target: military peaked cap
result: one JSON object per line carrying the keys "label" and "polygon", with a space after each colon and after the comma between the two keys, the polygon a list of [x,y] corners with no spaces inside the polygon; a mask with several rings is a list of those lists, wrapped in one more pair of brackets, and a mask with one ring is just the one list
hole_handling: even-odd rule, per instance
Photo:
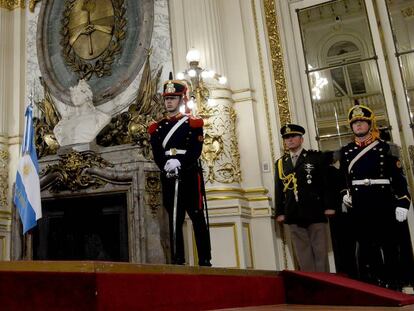
{"label": "military peaked cap", "polygon": [[294,124],[286,124],[281,128],[280,132],[283,138],[290,136],[294,136],[298,135],[302,136],[305,132],[305,130],[302,126]]}
{"label": "military peaked cap", "polygon": [[176,80],[169,80],[164,83],[163,88],[163,96],[181,96],[186,94],[187,90],[187,86],[184,81]]}
{"label": "military peaked cap", "polygon": [[359,120],[372,122],[371,121],[375,118],[373,111],[369,108],[363,105],[358,104],[350,108],[350,109],[348,113],[348,121],[350,125],[354,122]]}

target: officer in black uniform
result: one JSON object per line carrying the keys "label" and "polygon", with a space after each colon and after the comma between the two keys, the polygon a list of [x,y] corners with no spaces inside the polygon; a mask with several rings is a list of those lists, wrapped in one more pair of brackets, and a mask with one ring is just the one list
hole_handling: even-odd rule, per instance
{"label": "officer in black uniform", "polygon": [[398,225],[406,221],[411,200],[408,192],[406,180],[403,173],[398,155],[394,154],[388,143],[379,139],[379,133],[376,126],[374,113],[371,109],[363,105],[355,105],[349,110],[348,120],[354,134],[354,141],[350,143],[341,149],[341,169],[346,185],[343,190],[343,203],[351,217],[351,223],[350,234],[354,233],[357,244],[357,250],[358,278],[364,281],[391,288],[400,289],[401,269],[399,251]]}
{"label": "officer in black uniform", "polygon": [[329,202],[327,191],[328,182],[326,173],[327,165],[321,152],[302,149],[304,128],[295,124],[287,124],[281,128],[281,134],[284,142],[289,152],[276,161],[275,186],[276,222],[289,224],[293,244],[300,270],[307,271],[328,271],[328,247],[326,229],[327,216],[333,215],[335,212]]}
{"label": "officer in black uniform", "polygon": [[200,266],[211,266],[211,257],[209,233],[204,215],[201,189],[204,189],[202,183],[202,172],[198,162],[203,147],[203,119],[180,113],[180,109],[186,98],[187,87],[182,81],[174,80],[169,80],[164,83],[163,92],[164,101],[168,116],[159,121],[151,123],[148,128],[154,159],[161,171],[161,177],[164,205],[168,212],[169,218],[171,249],[174,250],[173,223],[173,214],[175,191],[175,182],[177,177],[179,182],[177,199],[176,238],[175,253],[172,253],[172,263],[177,264],[185,264],[182,226],[187,212],[192,221],[197,248]]}

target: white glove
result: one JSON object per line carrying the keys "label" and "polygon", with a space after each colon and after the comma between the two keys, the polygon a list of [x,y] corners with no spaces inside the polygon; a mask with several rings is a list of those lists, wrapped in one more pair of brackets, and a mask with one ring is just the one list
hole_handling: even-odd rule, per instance
{"label": "white glove", "polygon": [[346,213],[349,208],[352,208],[352,197],[349,192],[348,189],[346,193],[343,197],[342,203],[343,201],[342,207],[342,211]]}
{"label": "white glove", "polygon": [[180,169],[181,165],[180,161],[176,159],[169,159],[166,163],[164,167],[164,170],[168,173],[175,171],[177,170],[175,169]]}
{"label": "white glove", "polygon": [[396,207],[395,213],[397,221],[402,222],[406,220],[407,218],[408,209],[400,207]]}

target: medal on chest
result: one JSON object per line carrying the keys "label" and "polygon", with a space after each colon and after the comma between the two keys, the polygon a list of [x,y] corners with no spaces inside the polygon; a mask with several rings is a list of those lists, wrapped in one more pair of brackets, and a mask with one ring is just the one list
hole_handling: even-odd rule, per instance
{"label": "medal on chest", "polygon": [[309,184],[313,183],[312,182],[312,174],[311,174],[314,168],[314,165],[310,163],[305,163],[304,166],[304,168],[307,174],[306,175],[306,182]]}

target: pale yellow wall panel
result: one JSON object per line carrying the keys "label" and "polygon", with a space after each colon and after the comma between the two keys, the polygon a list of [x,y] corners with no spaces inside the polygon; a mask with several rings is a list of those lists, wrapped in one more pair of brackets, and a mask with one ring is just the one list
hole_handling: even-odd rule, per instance
{"label": "pale yellow wall panel", "polygon": [[240,260],[238,248],[237,243],[236,225],[233,223],[224,223],[220,224],[210,224],[210,232],[212,244],[212,263],[214,267],[227,267],[240,268]]}

